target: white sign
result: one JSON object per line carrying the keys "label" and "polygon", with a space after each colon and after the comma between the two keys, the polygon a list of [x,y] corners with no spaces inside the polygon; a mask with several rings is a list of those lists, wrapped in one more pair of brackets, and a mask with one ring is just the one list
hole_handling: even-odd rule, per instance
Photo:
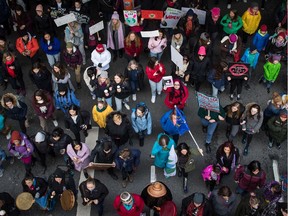
{"label": "white sign", "polygon": [[159,30],[156,30],[152,31],[142,31],[140,32],[142,37],[144,38],[157,37],[159,36]]}
{"label": "white sign", "polygon": [[162,80],[163,84],[163,86],[167,87],[168,88],[169,87],[173,87],[174,86],[173,81],[173,77],[171,76],[163,76]]}
{"label": "white sign", "polygon": [[132,27],[133,26],[137,25],[138,22],[137,17],[137,11],[135,10],[124,10],[123,12],[125,21],[127,24],[128,25]]}
{"label": "white sign", "polygon": [[103,29],[104,29],[104,25],[103,21],[101,21],[95,24],[90,27],[89,26],[89,31],[90,35],[92,35],[97,32]]}
{"label": "white sign", "polygon": [[58,18],[54,20],[55,23],[57,27],[64,25],[71,22],[76,21],[76,18],[74,14],[73,13],[69,13],[71,14],[68,14],[64,16]]}
{"label": "white sign", "polygon": [[181,70],[183,67],[183,57],[171,44],[170,48],[171,46],[171,59]]}
{"label": "white sign", "polygon": [[197,14],[199,20],[199,24],[204,25],[205,25],[206,19],[206,11],[192,8],[182,7],[181,9],[184,13],[185,11],[185,16],[187,12],[190,8],[191,9],[193,10],[195,14]]}
{"label": "white sign", "polygon": [[185,12],[183,11],[168,7],[165,12],[165,14],[163,18],[164,19],[162,23],[161,21],[160,27],[163,28],[175,28],[180,19],[183,15]]}

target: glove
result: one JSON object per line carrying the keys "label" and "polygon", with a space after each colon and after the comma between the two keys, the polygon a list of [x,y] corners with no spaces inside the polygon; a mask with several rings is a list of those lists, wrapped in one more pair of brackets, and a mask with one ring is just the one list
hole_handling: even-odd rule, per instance
{"label": "glove", "polygon": [[14,153],[15,158],[16,157],[19,157],[21,155],[19,154],[21,153],[18,152]]}
{"label": "glove", "polygon": [[35,195],[35,197],[37,200],[40,196],[40,193],[38,191]]}
{"label": "glove", "polygon": [[99,62],[98,67],[102,68],[102,63],[100,63]]}
{"label": "glove", "polygon": [[132,146],[133,146],[133,143],[131,139],[129,139],[129,145]]}
{"label": "glove", "polygon": [[23,156],[24,155],[21,155],[17,156],[17,159],[21,159]]}

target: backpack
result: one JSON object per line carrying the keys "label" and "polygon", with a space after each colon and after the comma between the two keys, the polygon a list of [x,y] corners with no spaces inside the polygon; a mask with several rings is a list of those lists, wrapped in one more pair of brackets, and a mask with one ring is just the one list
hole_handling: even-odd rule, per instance
{"label": "backpack", "polygon": [[135,112],[135,121],[137,119],[136,110],[140,107],[144,107],[145,111],[144,110],[146,120],[148,117],[149,110],[146,104],[144,103],[146,102],[139,102],[136,106],[136,107],[132,109],[132,112]]}

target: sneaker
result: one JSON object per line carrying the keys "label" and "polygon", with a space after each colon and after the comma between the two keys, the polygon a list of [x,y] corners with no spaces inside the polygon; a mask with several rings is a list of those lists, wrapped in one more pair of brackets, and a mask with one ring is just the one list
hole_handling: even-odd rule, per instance
{"label": "sneaker", "polygon": [[55,127],[59,126],[58,125],[58,121],[56,120],[54,120],[52,121]]}
{"label": "sneaker", "polygon": [[280,144],[275,146],[278,148],[276,149],[280,150],[281,149],[281,145]]}
{"label": "sneaker", "polygon": [[124,103],[125,108],[128,110],[130,110],[130,106],[126,103]]}
{"label": "sneaker", "polygon": [[247,140],[243,137],[242,140],[242,144],[246,144]]}
{"label": "sneaker", "polygon": [[259,84],[262,84],[263,82],[263,78],[261,77],[258,81]]}
{"label": "sneaker", "polygon": [[211,148],[209,143],[207,143],[205,144],[206,152],[207,154],[211,153]]}
{"label": "sneaker", "polygon": [[244,148],[243,155],[246,156],[248,155],[248,148]]}
{"label": "sneaker", "polygon": [[231,4],[228,4],[227,7],[227,9],[230,9],[231,8]]}
{"label": "sneaker", "polygon": [[132,96],[132,100],[135,101],[136,101],[137,97],[136,98],[136,94],[133,94]]}
{"label": "sneaker", "polygon": [[269,95],[270,91],[270,88],[267,88],[267,92]]}
{"label": "sneaker", "polygon": [[269,142],[268,144],[268,148],[271,149],[272,149],[273,145],[273,142]]}
{"label": "sneaker", "polygon": [[161,95],[162,92],[160,91],[156,93],[159,95]]}
{"label": "sneaker", "polygon": [[126,179],[122,181],[122,187],[125,188],[127,187],[127,179]]}
{"label": "sneaker", "polygon": [[233,101],[234,96],[232,93],[229,97],[231,101],[232,99]]}
{"label": "sneaker", "polygon": [[11,137],[11,129],[6,136],[6,138],[8,141]]}
{"label": "sneaker", "polygon": [[95,100],[96,99],[96,95],[92,95],[92,100]]}
{"label": "sneaker", "polygon": [[85,131],[83,131],[84,136],[87,137],[88,137],[88,133],[86,129]]}
{"label": "sneaker", "polygon": [[131,184],[134,180],[134,176],[132,174],[128,176],[128,179]]}
{"label": "sneaker", "polygon": [[0,172],[0,177],[2,177],[4,173],[4,169],[1,169]]}
{"label": "sneaker", "polygon": [[237,100],[240,100],[241,96],[239,93],[237,96]]}
{"label": "sneaker", "polygon": [[155,103],[156,99],[156,96],[152,96],[151,98],[151,102],[154,103]]}
{"label": "sneaker", "polygon": [[11,156],[9,160],[9,161],[11,165],[14,164],[15,161],[14,156]]}

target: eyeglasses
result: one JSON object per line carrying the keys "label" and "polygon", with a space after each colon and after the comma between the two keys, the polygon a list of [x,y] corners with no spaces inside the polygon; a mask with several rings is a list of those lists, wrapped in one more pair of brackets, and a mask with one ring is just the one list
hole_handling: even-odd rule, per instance
{"label": "eyeglasses", "polygon": [[180,84],[174,84],[174,86],[180,86]]}

